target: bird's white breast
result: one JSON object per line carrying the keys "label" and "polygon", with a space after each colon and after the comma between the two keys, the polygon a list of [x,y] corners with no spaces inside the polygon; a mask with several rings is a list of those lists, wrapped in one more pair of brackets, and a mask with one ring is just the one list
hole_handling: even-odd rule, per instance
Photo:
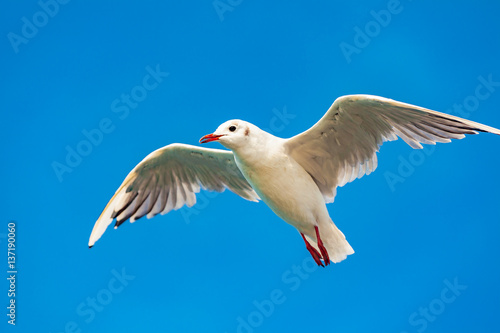
{"label": "bird's white breast", "polygon": [[238,166],[247,180],[265,203],[280,217],[300,230],[311,224],[326,209],[323,197],[316,184],[311,177],[295,160],[285,153],[283,147],[279,144],[261,151],[252,156],[247,156],[235,152],[236,161]]}

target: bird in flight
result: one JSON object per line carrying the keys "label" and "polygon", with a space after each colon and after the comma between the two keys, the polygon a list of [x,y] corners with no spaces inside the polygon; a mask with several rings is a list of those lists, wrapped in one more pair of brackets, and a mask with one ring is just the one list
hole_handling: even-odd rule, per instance
{"label": "bird in flight", "polygon": [[144,216],[150,218],[158,214],[165,214],[186,205],[191,208],[196,202],[196,195],[201,189],[221,192],[228,189],[245,199],[252,201],[264,201],[278,216],[298,230],[308,250],[317,264],[322,266],[341,261],[354,252],[343,234],[335,225],[329,215],[326,204],[334,201],[336,188],[374,171],[377,166],[377,153],[383,142],[397,140],[398,136],[414,149],[422,149],[422,144],[434,144],[464,138],[466,134],[475,134],[479,131],[500,135],[500,130],[472,121],[389,99],[370,95],[346,95],[338,98],[320,120],[308,130],[288,139],[279,138],[246,121],[230,120],[219,126],[214,133],[202,136],[200,144],[216,141],[231,150],[212,149],[177,143],[171,144],[152,152],[130,172],[106,206],[96,222],[89,239],[89,247],[93,246],[114,220],[116,228],[129,219],[131,223]]}

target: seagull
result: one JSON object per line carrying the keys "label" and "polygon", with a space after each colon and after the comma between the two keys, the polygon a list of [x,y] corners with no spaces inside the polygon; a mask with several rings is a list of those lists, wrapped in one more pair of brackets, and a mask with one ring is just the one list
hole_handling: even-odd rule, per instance
{"label": "seagull", "polygon": [[246,121],[230,120],[219,126],[214,133],[203,136],[200,140],[201,144],[216,141],[230,150],[212,149],[177,143],[170,144],[151,153],[138,164],[127,176],[106,206],[96,222],[89,240],[89,247],[93,246],[111,223],[115,220],[115,229],[129,219],[132,223],[144,216],[151,218],[158,214],[165,214],[186,205],[191,208],[196,202],[196,195],[201,189],[222,192],[226,188],[249,201],[264,201],[276,215],[297,229],[316,264],[324,267],[332,262],[338,263],[354,252],[344,235],[335,225],[329,215],[326,204],[334,201],[337,188],[374,171],[377,166],[377,153],[383,142],[395,140],[399,137],[414,149],[422,149],[422,144],[433,144],[464,138],[466,134],[476,134],[480,131],[500,135],[500,130],[469,120],[381,97],[368,95],[348,95],[337,98],[327,112],[316,124],[306,131],[288,139],[279,138]]}

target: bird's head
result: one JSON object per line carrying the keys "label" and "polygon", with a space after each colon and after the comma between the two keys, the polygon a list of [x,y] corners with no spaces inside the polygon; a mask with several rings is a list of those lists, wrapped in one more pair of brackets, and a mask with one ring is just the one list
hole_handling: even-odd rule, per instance
{"label": "bird's head", "polygon": [[231,120],[224,123],[218,127],[214,133],[203,136],[200,140],[200,143],[207,143],[213,141],[217,141],[227,148],[233,150],[238,148],[246,144],[250,138],[253,126],[249,123],[241,120]]}

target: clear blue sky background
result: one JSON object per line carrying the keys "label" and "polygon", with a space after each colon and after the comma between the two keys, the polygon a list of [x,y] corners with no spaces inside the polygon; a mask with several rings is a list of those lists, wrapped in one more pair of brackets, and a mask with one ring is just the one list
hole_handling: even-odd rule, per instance
{"label": "clear blue sky background", "polygon": [[[230,192],[208,197],[205,193],[193,210],[178,211],[107,231],[91,251],[86,246],[95,220],[129,171],[152,150],[174,142],[198,144],[198,139],[228,119],[241,118],[288,138],[314,125],[338,95],[358,93],[375,94],[446,112],[453,112],[453,105],[468,104],[460,116],[500,128],[500,84],[485,86],[480,80],[500,82],[500,4],[496,1],[403,1],[393,9],[390,1],[293,1],[281,2],[222,0],[228,6],[219,14],[211,1],[138,1],[73,1],[48,8],[53,17],[38,13],[43,9],[37,1],[6,1],[0,13],[2,121],[0,125],[2,172],[0,248],[3,277],[7,271],[6,244],[7,222],[17,220],[17,326],[6,325],[7,281],[0,283],[1,332],[411,332],[498,332],[500,307],[500,246],[499,137],[485,133],[416,153],[400,140],[382,146],[377,172],[339,189],[335,203],[328,206],[331,215],[356,251],[346,262],[315,270],[298,232],[275,216],[265,204],[246,202]],[[148,66],[170,74],[145,95],[141,96]],[[67,148],[87,152],[58,178],[53,162],[67,165]],[[89,147],[83,132],[98,128],[104,121],[107,131]],[[132,108],[120,101],[121,95],[133,92],[140,101]],[[370,12],[388,9],[394,10],[389,21],[383,14],[379,24]],[[36,33],[28,25],[35,20],[39,26]],[[368,28],[369,37],[354,36]],[[288,114],[284,121],[275,114]],[[347,58],[341,47],[349,48]]]}

